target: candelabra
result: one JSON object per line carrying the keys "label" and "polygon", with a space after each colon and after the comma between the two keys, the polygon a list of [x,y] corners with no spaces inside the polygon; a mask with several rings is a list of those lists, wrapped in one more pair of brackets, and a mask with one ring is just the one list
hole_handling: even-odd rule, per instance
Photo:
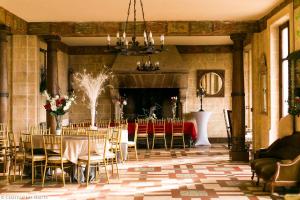
{"label": "candelabra", "polygon": [[204,97],[206,93],[205,89],[204,89],[201,85],[199,89],[197,89],[197,97],[200,97],[200,110],[198,111],[204,111],[202,105],[203,101],[203,97]]}
{"label": "candelabra", "polygon": [[176,118],[176,114],[177,102],[177,98],[178,100],[177,96],[173,96],[172,98],[171,96],[172,110],[172,118],[175,119]]}

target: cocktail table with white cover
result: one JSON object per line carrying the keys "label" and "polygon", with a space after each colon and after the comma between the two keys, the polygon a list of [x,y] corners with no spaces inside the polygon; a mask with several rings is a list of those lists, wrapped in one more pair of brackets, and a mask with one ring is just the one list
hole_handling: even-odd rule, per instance
{"label": "cocktail table with white cover", "polygon": [[197,140],[195,144],[195,146],[202,145],[211,145],[208,139],[207,129],[208,121],[212,113],[210,112],[198,111],[200,112],[194,112],[194,116],[196,120],[198,129],[198,133]]}

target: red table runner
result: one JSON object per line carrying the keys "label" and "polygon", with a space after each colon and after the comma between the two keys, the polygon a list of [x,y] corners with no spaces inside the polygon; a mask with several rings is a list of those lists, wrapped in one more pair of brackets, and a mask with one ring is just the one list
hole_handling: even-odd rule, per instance
{"label": "red table runner", "polygon": [[[195,128],[194,123],[190,122],[184,122],[184,131],[185,135],[189,135],[192,139],[193,140],[195,141],[197,137],[197,133]],[[128,126],[128,134],[130,135],[134,135],[135,123],[130,123],[129,121]],[[166,122],[165,127],[166,134],[172,134],[172,127],[170,122]],[[149,134],[153,134],[153,127],[151,122],[149,122],[148,132]]]}

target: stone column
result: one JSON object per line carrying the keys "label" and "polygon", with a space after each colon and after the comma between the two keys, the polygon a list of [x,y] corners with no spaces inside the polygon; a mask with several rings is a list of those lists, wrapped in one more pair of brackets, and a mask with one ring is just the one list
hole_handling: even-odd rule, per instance
{"label": "stone column", "polygon": [[[44,38],[47,44],[47,89],[48,93],[52,96],[58,95],[59,94],[58,75],[58,66],[57,55],[58,45],[60,42],[60,37],[56,35],[48,35],[50,36],[45,36]],[[56,127],[56,125],[55,118],[48,113],[47,114],[47,127],[51,129],[51,133],[55,133]]]}
{"label": "stone column", "polygon": [[234,42],[233,47],[233,58],[232,91],[232,95],[231,93],[232,99],[232,147],[230,152],[232,161],[249,161],[249,154],[245,147],[245,103],[244,80],[244,73],[243,50],[243,42],[247,36],[241,32],[237,34],[232,34],[230,37],[233,42]]}
{"label": "stone column", "polygon": [[7,36],[10,31],[9,27],[5,25],[1,24],[0,27],[0,123],[8,123],[8,99],[9,95],[8,90],[8,73],[7,54]]}

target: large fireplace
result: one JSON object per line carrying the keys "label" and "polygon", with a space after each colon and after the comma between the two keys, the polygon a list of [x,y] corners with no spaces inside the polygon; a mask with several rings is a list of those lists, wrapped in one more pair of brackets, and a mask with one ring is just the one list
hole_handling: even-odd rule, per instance
{"label": "large fireplace", "polygon": [[[124,89],[118,89],[121,96],[126,96],[127,100],[127,106],[125,106],[123,110],[124,114],[124,117],[131,121],[132,121],[138,118],[147,118],[151,112],[154,112],[157,118],[171,118],[172,116],[171,97],[176,95],[179,99],[179,88],[133,88],[135,89],[129,88]],[[179,106],[177,106],[176,115],[179,116]],[[178,102],[180,102],[179,100],[178,98]]]}

